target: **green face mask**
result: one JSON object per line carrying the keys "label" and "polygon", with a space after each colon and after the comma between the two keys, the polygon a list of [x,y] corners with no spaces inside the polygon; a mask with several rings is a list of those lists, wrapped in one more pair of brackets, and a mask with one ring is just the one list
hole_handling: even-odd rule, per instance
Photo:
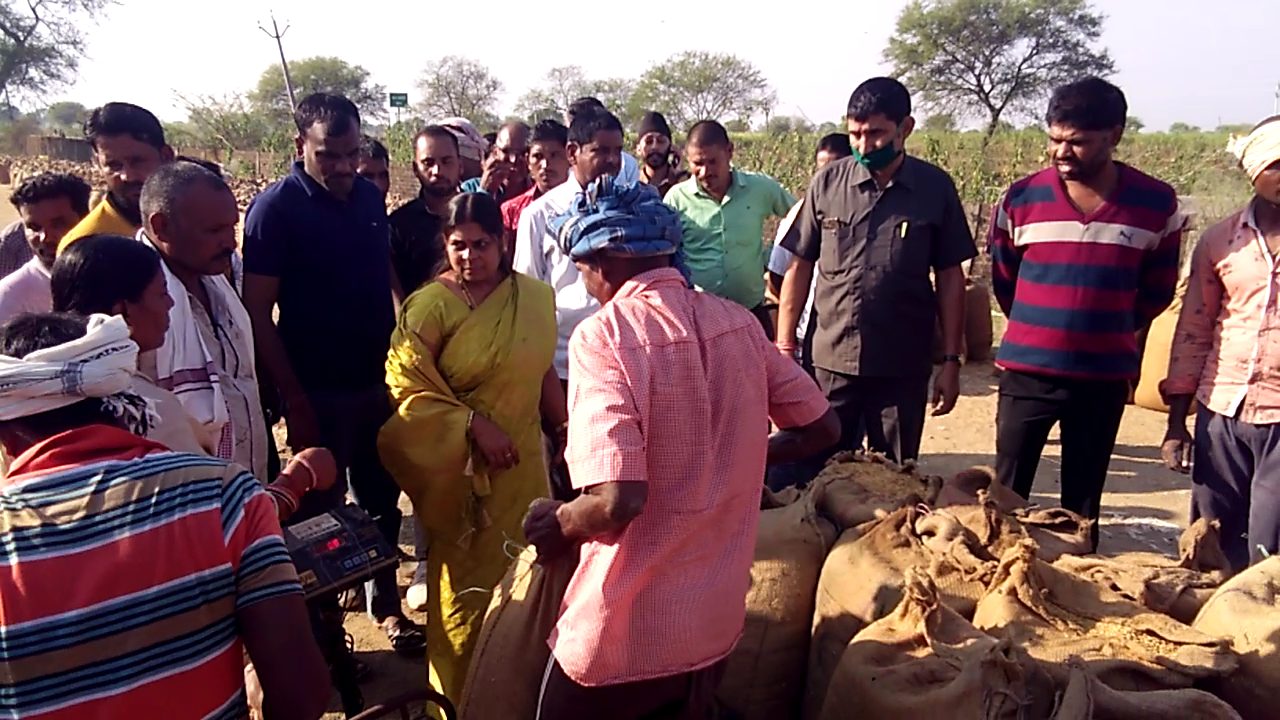
{"label": "green face mask", "polygon": [[893,141],[864,155],[854,146],[853,155],[856,161],[872,172],[876,172],[885,168],[894,162],[901,153]]}

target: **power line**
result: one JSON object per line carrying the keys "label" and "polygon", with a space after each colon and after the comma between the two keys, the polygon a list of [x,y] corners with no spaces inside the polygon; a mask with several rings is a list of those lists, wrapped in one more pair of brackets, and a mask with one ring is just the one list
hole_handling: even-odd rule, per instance
{"label": "power line", "polygon": [[291,112],[296,112],[296,104],[295,95],[287,62],[283,51],[282,38],[289,28],[287,23],[282,31],[278,26],[273,13],[269,15],[272,30],[268,31],[260,22],[258,28],[275,41],[279,53],[280,63],[289,100]]}

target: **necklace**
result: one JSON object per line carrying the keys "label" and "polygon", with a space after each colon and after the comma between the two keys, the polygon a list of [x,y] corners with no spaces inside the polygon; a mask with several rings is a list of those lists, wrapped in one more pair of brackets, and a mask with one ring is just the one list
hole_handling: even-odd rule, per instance
{"label": "necklace", "polygon": [[461,290],[470,309],[475,310],[476,304],[464,280],[459,279],[459,285]]}

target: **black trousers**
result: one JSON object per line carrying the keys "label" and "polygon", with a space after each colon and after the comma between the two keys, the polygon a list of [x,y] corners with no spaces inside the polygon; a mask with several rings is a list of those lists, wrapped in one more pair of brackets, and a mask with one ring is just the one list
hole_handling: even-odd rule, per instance
{"label": "black trousers", "polygon": [[[570,480],[567,465],[561,456],[564,450],[556,428],[543,418],[542,423],[547,453],[550,459],[549,468],[549,486],[550,494],[553,499],[568,502],[578,497],[580,491],[574,489]],[[559,384],[567,399],[567,379],[561,379]]]}
{"label": "black trousers", "polygon": [[1220,521],[1222,548],[1235,571],[1239,572],[1270,554],[1280,553],[1280,425],[1252,424],[1212,412],[1201,405],[1197,410],[1192,471],[1192,498],[1191,521],[1204,517]]}
{"label": "black trousers", "polygon": [[825,394],[841,423],[841,439],[832,451],[855,450],[861,446],[864,432],[868,450],[884,454],[897,463],[918,458],[928,400],[929,376],[898,378],[852,376],[816,367],[813,374],[819,387]]}
{"label": "black trousers", "polygon": [[1061,506],[1093,520],[1093,545],[1097,547],[1100,503],[1116,438],[1128,398],[1129,384],[1126,380],[1098,381],[1053,377],[1005,370],[1000,377],[997,417],[997,478],[1024,498],[1030,495],[1041,456],[1050,431],[1055,424],[1060,424],[1061,464]]}

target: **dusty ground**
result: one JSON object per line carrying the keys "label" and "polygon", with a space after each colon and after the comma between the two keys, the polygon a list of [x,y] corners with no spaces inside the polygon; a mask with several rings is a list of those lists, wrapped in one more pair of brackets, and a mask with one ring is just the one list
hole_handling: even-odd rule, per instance
{"label": "dusty ground", "polygon": [[[1186,478],[1163,469],[1158,460],[1158,447],[1164,433],[1165,415],[1133,406],[1127,408],[1112,461],[1102,520],[1102,553],[1141,549],[1176,552],[1176,537],[1187,522],[1189,494]],[[964,367],[962,374],[962,393],[955,411],[947,417],[928,418],[920,463],[925,472],[946,476],[972,466],[992,463],[995,438],[996,380],[991,363],[980,363]],[[358,656],[373,667],[374,677],[363,688],[368,705],[425,684],[425,664],[420,660],[405,660],[393,654],[383,633],[360,613],[349,614],[346,626],[354,638]],[[1037,474],[1034,499],[1044,504],[1057,504],[1058,489],[1059,451],[1056,432],[1051,437]],[[16,219],[11,205],[0,204],[0,227]],[[414,567],[406,562],[400,572],[402,592],[407,587]],[[412,536],[407,522],[401,537],[404,550],[412,552]],[[342,718],[336,699],[327,718]],[[281,447],[285,445],[282,425],[276,429]],[[402,508],[409,513],[408,503],[402,499]],[[0,194],[7,196],[7,188],[0,187]],[[423,617],[410,613],[420,623]]]}

